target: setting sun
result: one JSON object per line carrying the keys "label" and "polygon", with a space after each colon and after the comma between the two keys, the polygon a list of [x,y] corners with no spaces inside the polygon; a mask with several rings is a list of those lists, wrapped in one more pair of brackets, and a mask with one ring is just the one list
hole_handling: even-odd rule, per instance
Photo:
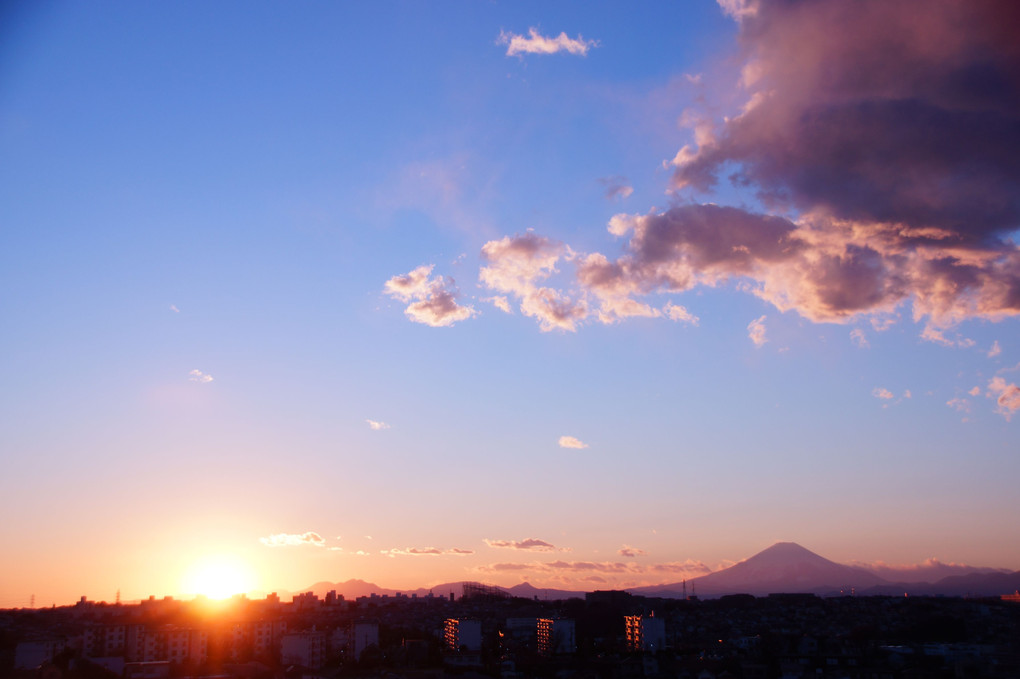
{"label": "setting sun", "polygon": [[188,595],[203,595],[212,599],[222,599],[241,593],[247,593],[255,587],[256,579],[253,571],[249,565],[236,557],[219,555],[203,558],[193,563],[183,576],[181,583],[181,591]]}

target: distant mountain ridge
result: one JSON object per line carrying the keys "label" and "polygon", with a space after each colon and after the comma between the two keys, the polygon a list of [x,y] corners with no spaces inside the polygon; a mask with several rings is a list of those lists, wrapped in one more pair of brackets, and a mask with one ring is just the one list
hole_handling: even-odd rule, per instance
{"label": "distant mountain ridge", "polygon": [[[959,574],[940,578],[933,583],[916,581],[900,582],[888,580],[869,568],[839,564],[824,558],[793,542],[779,542],[751,557],[728,568],[685,581],[687,592],[702,597],[714,597],[729,594],[745,593],[760,596],[775,593],[812,593],[820,595],[833,595],[853,592],[859,595],[900,594],[964,596],[993,596],[1011,592],[1020,587],[1020,572],[942,565],[938,573],[955,572]],[[684,582],[629,589],[635,594],[673,598],[682,597]],[[883,572],[894,574],[899,570],[886,567]]]}
{"label": "distant mountain ridge", "polygon": [[[1020,590],[1020,571],[952,565],[935,562],[912,569],[899,569],[883,566],[844,565],[828,560],[793,542],[779,542],[728,568],[686,580],[686,592],[704,598],[743,593],[762,596],[774,593],[811,593],[825,596],[854,592],[858,595],[896,595],[995,596]],[[457,598],[462,597],[464,582],[443,583],[432,587],[404,590],[386,588],[361,580],[353,579],[343,582],[318,582],[300,592],[313,592],[322,599],[330,590],[349,599],[372,595],[387,596],[448,597],[452,594]],[[509,588],[497,587],[513,596],[544,600],[559,600],[585,597],[584,591],[537,588],[526,582]],[[683,596],[684,582],[627,589],[633,594],[652,597],[679,598]],[[919,575],[939,576],[932,582],[918,580]],[[280,591],[280,599],[288,599],[293,593]]]}

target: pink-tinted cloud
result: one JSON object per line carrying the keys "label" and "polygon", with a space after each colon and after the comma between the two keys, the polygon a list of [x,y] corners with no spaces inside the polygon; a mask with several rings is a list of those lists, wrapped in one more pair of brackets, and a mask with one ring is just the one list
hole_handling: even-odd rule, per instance
{"label": "pink-tinted cloud", "polygon": [[861,348],[869,348],[870,344],[864,331],[857,327],[856,329],[852,330],[850,334],[851,340],[855,345]]}
{"label": "pink-tinted cloud", "polygon": [[453,281],[440,276],[430,277],[434,265],[423,265],[406,274],[393,277],[385,282],[384,291],[392,297],[403,302],[410,302],[404,313],[413,321],[435,327],[444,327],[472,317],[476,312],[472,306],[460,305],[457,301],[458,293]]}
{"label": "pink-tinted cloud", "polygon": [[367,419],[366,422],[373,431],[378,431],[388,429],[390,428],[390,425],[384,422]]}
{"label": "pink-tinted cloud", "polygon": [[529,538],[520,541],[506,540],[495,540],[485,539],[484,541],[489,547],[498,548],[506,548],[518,550],[533,551],[556,551],[557,547],[546,541],[534,538]]}
{"label": "pink-tinted cloud", "polygon": [[639,556],[646,556],[648,552],[628,545],[625,545],[618,550],[618,555],[628,558],[633,558]]}
{"label": "pink-tinted cloud", "polygon": [[[675,261],[680,271],[673,281],[704,282],[734,276],[750,277],[755,294],[815,321],[836,321],[889,310],[909,300],[916,318],[928,317],[938,330],[968,317],[996,319],[1020,313],[1020,249],[1007,237],[1020,219],[1020,85],[1020,53],[1013,29],[1020,21],[1020,6],[1010,0],[991,0],[963,3],[947,0],[783,2],[723,0],[724,10],[739,18],[747,104],[741,114],[726,119],[676,155],[673,188],[709,191],[723,170],[739,184],[756,189],[766,207],[799,216],[794,223],[765,225],[765,217],[739,212],[762,221],[761,238],[733,230],[724,211],[711,209],[705,216],[724,230],[715,241],[691,230],[647,252],[633,246],[638,270],[660,269]],[[720,244],[718,259],[697,261],[688,254],[707,243]],[[708,206],[680,206],[684,217]],[[647,218],[661,223],[671,211]],[[760,249],[762,239],[773,249]]]}
{"label": "pink-tinted cloud", "polygon": [[326,543],[325,539],[318,534],[310,531],[302,534],[291,534],[281,533],[259,538],[259,542],[268,547],[280,547],[309,545],[319,547],[323,547]]}
{"label": "pink-tinted cloud", "polygon": [[588,448],[589,445],[572,436],[561,436],[558,441],[558,445],[563,448],[574,449],[583,449]]}
{"label": "pink-tinted cloud", "polygon": [[979,567],[958,563],[945,563],[931,556],[923,562],[918,564],[904,564],[900,565],[888,564],[881,561],[871,562],[853,561],[850,565],[867,569],[892,582],[935,582],[945,577],[977,573],[1009,572],[993,568]]}
{"label": "pink-tinted cloud", "polygon": [[747,327],[749,337],[754,344],[759,347],[764,345],[768,341],[766,335],[766,328],[765,324],[766,316],[764,315],[750,322]]}
{"label": "pink-tinted cloud", "polygon": [[561,561],[548,562],[542,565],[546,568],[556,570],[581,571],[591,571],[607,573],[627,573],[638,572],[641,570],[636,565],[619,562]]}
{"label": "pink-tinted cloud", "polygon": [[654,573],[666,573],[674,575],[680,575],[688,577],[694,577],[712,572],[713,569],[701,561],[689,560],[681,562],[669,562],[652,565],[649,570]]}
{"label": "pink-tinted cloud", "polygon": [[488,572],[517,571],[534,570],[534,564],[510,562],[511,563],[501,563],[491,564],[479,567],[478,570]]}
{"label": "pink-tinted cloud", "polygon": [[883,388],[877,387],[872,390],[872,395],[876,398],[886,400],[890,400],[894,398],[894,394],[890,390]]}
{"label": "pink-tinted cloud", "polygon": [[1002,350],[999,343],[996,339],[993,344],[989,350],[988,349],[987,355],[990,359],[1000,355]]}
{"label": "pink-tinted cloud", "polygon": [[411,548],[383,550],[382,554],[392,557],[401,556],[433,556],[450,555],[461,556],[473,554],[473,550],[465,550],[456,548],[448,549],[441,549],[432,547],[426,548],[421,548],[409,547]]}
{"label": "pink-tinted cloud", "polygon": [[969,413],[971,410],[970,402],[966,399],[958,397],[946,401],[946,405],[962,413]]}
{"label": "pink-tinted cloud", "polygon": [[1012,416],[1017,410],[1020,410],[1020,388],[1014,383],[1007,383],[1004,378],[997,376],[989,380],[988,389],[989,396],[996,398],[997,412],[1003,415],[1008,421]]}
{"label": "pink-tinted cloud", "polygon": [[496,44],[507,45],[506,56],[512,56],[526,54],[553,54],[561,51],[580,56],[586,56],[590,48],[598,46],[598,42],[594,40],[584,40],[579,34],[577,38],[569,38],[564,31],[554,38],[541,35],[536,28],[532,27],[528,32],[528,36],[502,31]]}
{"label": "pink-tinted cloud", "polygon": [[210,375],[202,372],[202,371],[196,369],[189,372],[189,381],[205,384],[212,382],[214,378]]}
{"label": "pink-tinted cloud", "polygon": [[499,295],[484,300],[490,302],[498,309],[508,314],[512,314],[513,313],[508,300],[505,296]]}
{"label": "pink-tinted cloud", "polygon": [[557,272],[556,265],[562,257],[572,257],[573,253],[563,244],[531,233],[488,242],[482,247],[482,255],[487,264],[480,269],[479,279],[484,286],[495,291],[510,294],[519,300],[522,313],[536,319],[543,331],[558,329],[570,331],[576,330],[577,324],[587,316],[587,310],[583,302],[577,301],[552,287],[544,287],[539,284]]}

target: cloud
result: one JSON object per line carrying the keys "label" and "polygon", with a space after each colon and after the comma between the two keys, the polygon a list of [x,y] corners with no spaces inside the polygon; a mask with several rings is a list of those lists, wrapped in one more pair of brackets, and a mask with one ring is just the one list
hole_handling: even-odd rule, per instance
{"label": "cloud", "polygon": [[561,436],[558,441],[558,445],[563,448],[576,449],[583,449],[588,448],[588,444],[584,443],[578,439],[572,436]]}
{"label": "cloud", "polygon": [[[723,10],[739,19],[746,104],[742,113],[717,122],[711,132],[677,154],[672,182],[675,191],[711,191],[723,172],[738,185],[756,191],[762,204],[777,214],[797,214],[796,221],[705,205],[682,205],[655,215],[630,218],[660,230],[697,213],[720,230],[717,238],[692,230],[671,236],[635,258],[635,271],[679,269],[674,285],[740,276],[751,279],[751,291],[784,310],[791,308],[812,321],[844,322],[858,315],[885,312],[910,302],[915,320],[927,318],[938,330],[972,317],[996,320],[1020,313],[1020,249],[1010,238],[1020,216],[1020,91],[1015,85],[1020,58],[1010,26],[1020,21],[1020,6],[1006,0],[964,4],[947,0],[786,2],[722,0]],[[698,260],[689,254],[716,244],[717,259]],[[761,224],[755,235],[733,227],[743,220]]]}
{"label": "cloud", "polygon": [[281,533],[259,538],[259,542],[268,547],[282,547],[308,545],[319,547],[325,546],[325,539],[315,532],[308,532],[301,534],[293,534]]}
{"label": "cloud", "polygon": [[625,545],[618,550],[618,555],[629,558],[640,556],[645,556],[648,554],[643,550],[626,545]]}
{"label": "cloud", "polygon": [[491,572],[535,570],[535,564],[510,562],[511,563],[501,563],[491,564],[479,567],[478,570]]}
{"label": "cloud", "polygon": [[1001,414],[1009,421],[1013,414],[1020,409],[1020,388],[1014,383],[1007,383],[1002,377],[996,376],[991,379],[988,384],[989,396],[996,397],[997,409],[995,411]]}
{"label": "cloud", "polygon": [[1008,572],[1008,571],[992,568],[977,567],[960,563],[948,563],[942,562],[936,558],[930,557],[921,563],[897,565],[885,563],[881,561],[872,562],[852,561],[850,565],[867,569],[892,582],[934,582],[948,576],[976,573]]}
{"label": "cloud", "polygon": [[671,302],[668,302],[663,308],[664,315],[671,320],[690,323],[695,326],[699,324],[699,318],[691,313],[683,306],[675,305]]}
{"label": "cloud", "polygon": [[995,340],[992,346],[987,353],[987,357],[992,358],[1000,355],[1002,350],[999,342]]}
{"label": "cloud", "polygon": [[382,554],[390,557],[403,556],[440,556],[444,555],[463,556],[473,554],[475,551],[456,548],[445,549],[441,549],[433,547],[423,548],[410,547],[402,549],[397,548],[388,550],[382,550]]}
{"label": "cloud", "polygon": [[758,4],[757,0],[716,0],[726,14],[739,20],[748,17],[754,16],[757,12],[757,8]]}
{"label": "cloud", "polygon": [[389,429],[390,425],[384,422],[371,420],[372,419],[365,419],[370,428],[375,431]]}
{"label": "cloud", "polygon": [[859,328],[851,330],[850,335],[851,341],[857,346],[861,348],[869,348],[870,344],[864,331]]}
{"label": "cloud", "polygon": [[628,184],[627,177],[617,176],[605,177],[598,180],[605,188],[605,197],[608,199],[627,198],[633,194],[633,187]]}
{"label": "cloud", "polygon": [[538,284],[557,272],[556,265],[561,257],[572,257],[573,253],[563,244],[531,233],[487,242],[482,249],[482,255],[487,264],[480,269],[479,280],[487,288],[512,295],[519,301],[522,313],[538,320],[541,331],[562,330],[575,331],[578,323],[586,317],[587,311],[585,305],[550,287],[544,287]]}
{"label": "cloud", "polygon": [[499,295],[489,298],[484,299],[490,302],[498,309],[508,314],[512,314],[513,313],[508,300],[505,296]]}
{"label": "cloud", "polygon": [[543,563],[544,568],[556,570],[585,571],[591,571],[607,573],[628,573],[639,572],[640,568],[634,564],[630,564],[619,562],[560,561]]}
{"label": "cloud", "polygon": [[878,387],[872,390],[872,395],[876,398],[887,400],[894,399],[894,394],[887,389]]}
{"label": "cloud", "polygon": [[765,315],[764,315],[750,322],[747,327],[749,337],[754,344],[759,347],[763,345],[768,341],[766,337]]}
{"label": "cloud", "polygon": [[212,382],[214,378],[211,375],[203,373],[202,371],[196,369],[189,372],[189,381],[200,383],[207,383]]}
{"label": "cloud", "polygon": [[484,541],[489,547],[498,548],[506,548],[518,550],[533,551],[556,551],[557,547],[546,541],[534,538],[529,538],[521,541],[503,540],[495,540],[485,539]]}
{"label": "cloud", "polygon": [[178,313],[180,312],[178,307],[176,305],[172,304],[169,307],[171,311],[175,312],[173,313]]}
{"label": "cloud", "polygon": [[971,412],[971,407],[970,402],[966,399],[957,397],[947,401],[946,405],[960,412],[967,413]]}
{"label": "cloud", "polygon": [[947,338],[943,330],[935,327],[930,323],[925,325],[920,336],[921,339],[948,347],[968,348],[975,345],[974,340],[967,338],[961,336],[957,333],[955,338]]}
{"label": "cloud", "polygon": [[563,51],[580,56],[586,56],[590,48],[598,46],[598,42],[594,40],[585,41],[580,35],[575,39],[570,39],[564,31],[555,37],[542,36],[535,27],[531,27],[528,32],[528,37],[521,35],[502,31],[496,44],[507,45],[506,56],[512,56],[526,54],[552,54]]}
{"label": "cloud", "polygon": [[392,277],[384,284],[384,291],[393,298],[409,303],[404,312],[413,321],[435,327],[444,327],[472,317],[477,313],[472,306],[463,306],[457,303],[458,291],[452,279],[446,280],[442,276],[430,277],[434,265],[423,265],[406,274]]}
{"label": "cloud", "polygon": [[975,386],[967,392],[969,395],[973,396],[977,396],[980,394],[981,390],[979,386]]}

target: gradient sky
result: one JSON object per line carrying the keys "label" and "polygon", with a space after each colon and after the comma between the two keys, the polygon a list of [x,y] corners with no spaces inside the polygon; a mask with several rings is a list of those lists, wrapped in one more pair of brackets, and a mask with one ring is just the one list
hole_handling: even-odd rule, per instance
{"label": "gradient sky", "polygon": [[218,563],[244,587],[264,591],[358,578],[396,589],[469,579],[589,590],[677,581],[744,558],[779,540],[791,540],[835,561],[942,562],[1020,569],[1020,333],[1020,51],[1011,28],[1020,20],[1013,2],[691,0],[686,2],[4,3],[0,23],[0,607],[53,603],[194,593],[196,573]]}

